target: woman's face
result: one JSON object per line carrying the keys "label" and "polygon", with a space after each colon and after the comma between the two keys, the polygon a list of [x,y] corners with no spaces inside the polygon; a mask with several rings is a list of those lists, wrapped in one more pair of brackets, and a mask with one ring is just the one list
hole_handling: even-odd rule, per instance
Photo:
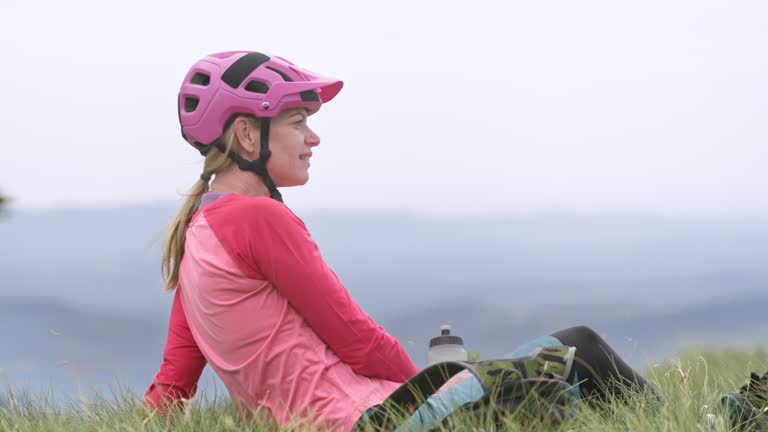
{"label": "woman's face", "polygon": [[312,149],[320,144],[320,137],[309,128],[307,122],[308,114],[305,108],[285,110],[271,121],[269,143],[271,154],[267,167],[270,174],[276,186],[285,187],[303,185],[308,181],[310,161],[312,154]]}

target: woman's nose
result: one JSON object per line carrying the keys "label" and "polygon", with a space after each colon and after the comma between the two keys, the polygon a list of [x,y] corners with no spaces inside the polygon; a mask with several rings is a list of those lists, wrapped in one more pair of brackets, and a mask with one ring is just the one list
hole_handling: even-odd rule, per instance
{"label": "woman's nose", "polygon": [[308,146],[313,147],[318,146],[320,143],[320,138],[314,131],[310,130],[308,134],[305,137],[305,142]]}

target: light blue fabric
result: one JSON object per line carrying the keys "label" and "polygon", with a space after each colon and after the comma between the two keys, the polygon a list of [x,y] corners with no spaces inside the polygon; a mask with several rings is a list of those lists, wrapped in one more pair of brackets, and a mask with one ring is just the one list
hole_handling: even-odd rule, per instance
{"label": "light blue fabric", "polygon": [[[465,404],[479,400],[483,395],[482,388],[477,378],[471,377],[452,386],[431,397],[411,416],[409,420],[398,428],[397,432],[428,430],[436,427],[438,423],[448,416],[452,411]],[[526,343],[509,353],[504,355],[503,358],[517,358],[527,356],[539,348],[562,345],[561,341],[552,336],[543,336]],[[575,379],[575,389],[578,393],[577,382]]]}

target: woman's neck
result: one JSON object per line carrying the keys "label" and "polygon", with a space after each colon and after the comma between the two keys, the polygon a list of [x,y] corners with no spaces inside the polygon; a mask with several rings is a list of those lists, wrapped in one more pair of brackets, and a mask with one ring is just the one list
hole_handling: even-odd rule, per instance
{"label": "woman's neck", "polygon": [[261,179],[254,173],[237,169],[221,173],[216,175],[211,183],[210,188],[210,192],[224,192],[235,193],[252,196],[270,196],[268,189]]}

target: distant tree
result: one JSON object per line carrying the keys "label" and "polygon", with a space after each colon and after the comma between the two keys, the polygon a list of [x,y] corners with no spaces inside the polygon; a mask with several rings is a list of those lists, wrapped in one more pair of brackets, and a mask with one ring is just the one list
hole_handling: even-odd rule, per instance
{"label": "distant tree", "polygon": [[0,214],[2,214],[5,209],[6,206],[9,201],[8,198],[1,194],[0,195]]}

